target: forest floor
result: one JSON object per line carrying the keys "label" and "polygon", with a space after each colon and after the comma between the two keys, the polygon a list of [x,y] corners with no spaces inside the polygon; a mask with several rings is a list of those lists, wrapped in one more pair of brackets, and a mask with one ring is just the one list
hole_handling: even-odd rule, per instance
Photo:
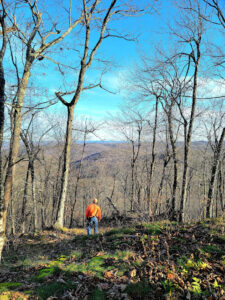
{"label": "forest floor", "polygon": [[128,299],[225,299],[225,220],[221,218],[180,225],[175,222],[160,222],[136,225],[124,228],[102,229],[99,235],[87,236],[85,230],[79,229],[65,229],[60,232],[54,231],[46,231],[38,233],[22,235],[8,239],[3,255],[3,260],[0,266],[0,300],[15,299],[77,299],[81,300]]}

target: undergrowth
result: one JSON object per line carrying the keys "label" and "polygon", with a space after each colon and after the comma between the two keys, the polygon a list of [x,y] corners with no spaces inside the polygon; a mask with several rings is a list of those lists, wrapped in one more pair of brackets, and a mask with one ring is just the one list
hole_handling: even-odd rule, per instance
{"label": "undergrowth", "polygon": [[151,294],[152,299],[164,299],[165,295],[170,299],[184,299],[188,297],[192,299],[204,299],[215,295],[219,298],[225,297],[225,285],[224,281],[225,265],[224,233],[225,223],[221,218],[189,224],[180,225],[176,222],[171,223],[167,221],[161,222],[137,224],[126,228],[112,228],[97,235],[88,236],[80,230],[70,229],[53,232],[47,232],[25,235],[17,240],[18,247],[4,250],[2,267],[0,271],[0,299],[47,299],[51,297],[58,299],[69,297],[76,297],[83,299],[120,299],[126,295],[131,299],[148,299]]}

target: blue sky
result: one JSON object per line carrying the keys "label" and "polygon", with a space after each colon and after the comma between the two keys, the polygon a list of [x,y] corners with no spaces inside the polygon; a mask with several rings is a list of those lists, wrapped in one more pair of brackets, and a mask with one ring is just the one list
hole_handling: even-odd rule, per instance
{"label": "blue sky", "polygon": [[[104,40],[100,48],[97,53],[96,58],[100,58],[109,61],[107,69],[102,78],[102,83],[105,88],[113,92],[112,94],[98,88],[83,92],[75,109],[75,119],[84,119],[89,118],[95,121],[101,121],[107,119],[108,113],[116,114],[125,101],[129,96],[130,92],[123,90],[127,78],[129,78],[130,73],[135,71],[136,66],[141,62],[141,56],[154,57],[157,46],[167,51],[173,46],[169,32],[168,23],[172,23],[177,13],[172,0],[161,0],[156,12],[144,15],[138,17],[124,18],[112,24],[114,29],[119,30],[125,34],[130,33],[138,37],[138,42],[129,42],[122,39],[113,38]],[[55,99],[55,92],[59,91],[63,91],[65,87],[69,90],[74,90],[74,82],[77,78],[77,70],[65,69],[65,76],[61,76],[56,65],[45,60],[42,62],[37,62],[32,72],[36,76],[31,76],[29,84],[42,89],[48,95],[48,99]],[[63,46],[57,46],[49,54],[49,56],[72,67],[79,65],[78,55],[76,51],[72,51],[66,48],[73,47],[77,47],[77,37],[73,34],[67,37]],[[58,8],[58,3],[63,3],[68,6],[69,0],[51,0],[47,2],[42,0],[40,4],[47,7],[48,14],[58,24],[56,28],[61,29],[66,27],[65,11]],[[65,127],[66,109],[60,102],[45,111],[49,118],[61,119]],[[101,69],[99,64],[95,62],[86,75],[84,86],[98,82],[101,73]],[[213,94],[220,94],[224,91],[216,88],[212,83]],[[41,93],[36,101],[44,101],[47,99]],[[104,138],[111,139],[109,130],[103,133]],[[211,31],[211,38],[217,39],[216,32]],[[146,3],[146,0],[135,0],[139,3]],[[203,74],[203,80],[209,74]],[[22,16],[20,21],[23,22]]]}
{"label": "blue sky", "polygon": [[[121,20],[115,25],[113,24],[114,28],[125,33],[131,33],[138,37],[138,43],[126,41],[122,39],[114,38],[104,40],[96,56],[112,62],[113,63],[108,65],[109,69],[104,75],[102,81],[104,87],[115,94],[112,94],[98,88],[90,90],[87,92],[83,93],[75,109],[75,114],[80,116],[84,115],[93,119],[99,120],[105,118],[108,112],[116,112],[122,104],[124,100],[123,92],[120,91],[126,78],[140,61],[140,55],[154,53],[154,46],[163,41],[164,46],[167,47],[167,32],[162,28],[166,28],[166,24],[173,14],[173,8],[169,1],[163,1],[158,9],[158,12],[137,17],[125,18]],[[38,67],[39,78],[43,87],[48,89],[48,94],[54,96],[54,92],[62,88],[62,78],[59,73],[55,71],[56,66],[51,63],[46,67]],[[63,58],[66,63],[71,65],[76,61],[65,49],[57,54],[54,59],[59,60]],[[99,66],[95,63],[89,72],[88,70],[87,79],[90,82],[97,82],[101,71],[94,69]],[[59,113],[61,114],[66,111],[61,102],[50,109],[50,112]],[[67,70],[66,75],[66,82],[70,82],[75,78],[76,72]],[[51,13],[54,1],[52,0],[49,7]]]}

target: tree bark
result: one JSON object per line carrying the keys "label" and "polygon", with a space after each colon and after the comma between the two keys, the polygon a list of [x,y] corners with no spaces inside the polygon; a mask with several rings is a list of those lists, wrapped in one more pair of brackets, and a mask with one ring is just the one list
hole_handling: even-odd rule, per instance
{"label": "tree bark", "polygon": [[223,128],[218,145],[215,145],[216,149],[215,147],[213,162],[211,172],[211,176],[208,193],[206,211],[206,218],[208,218],[212,217],[212,202],[214,189],[215,185],[215,181],[218,169],[219,162],[222,149],[223,145],[223,141],[225,136],[225,128]]}
{"label": "tree bark", "polygon": [[78,188],[78,184],[80,179],[82,167],[83,159],[84,159],[84,155],[85,151],[86,143],[87,132],[85,130],[84,136],[84,140],[82,150],[81,158],[78,172],[75,188],[74,195],[74,199],[71,212],[70,223],[70,227],[72,227],[73,221],[73,219],[75,208],[77,197]]}
{"label": "tree bark", "polygon": [[2,165],[2,148],[3,140],[4,122],[5,118],[4,116],[5,94],[5,79],[3,61],[6,49],[7,41],[6,30],[5,21],[5,17],[6,17],[4,5],[2,1],[3,0],[0,1],[1,5],[1,11],[0,22],[2,29],[2,44],[0,54],[0,262],[1,264],[2,253],[4,245],[5,239],[4,213],[5,207],[3,195],[3,185],[2,180],[3,182]]}
{"label": "tree bark", "polygon": [[155,159],[156,155],[155,153],[156,141],[156,137],[158,122],[158,110],[159,98],[160,97],[156,96],[155,109],[155,117],[153,131],[152,151],[151,156],[152,156],[151,160],[149,176],[149,186],[148,203],[148,211],[150,214],[150,209],[152,194],[152,182],[155,166]]}
{"label": "tree bark", "polygon": [[30,169],[30,163],[28,163],[27,171],[26,176],[24,188],[23,202],[22,203],[21,217],[22,233],[25,233],[26,230],[25,225],[26,219],[25,215],[27,200],[27,193],[29,177]]}
{"label": "tree bark", "polygon": [[[194,58],[195,67],[194,70],[194,80],[193,84],[192,101],[191,114],[189,124],[187,131],[187,134],[185,134],[184,157],[184,165],[182,181],[182,189],[180,202],[179,221],[182,222],[184,221],[184,214],[186,205],[187,197],[187,182],[188,166],[190,151],[191,142],[192,136],[193,126],[195,118],[195,114],[197,98],[198,78],[199,63],[201,55],[200,51],[201,33],[197,40],[195,40],[197,54],[196,55],[196,59]],[[186,131],[186,126],[185,129]]]}
{"label": "tree bark", "polygon": [[63,227],[64,219],[63,217],[66,198],[67,194],[68,180],[69,169],[70,159],[70,152],[72,137],[72,125],[75,105],[76,105],[79,99],[83,89],[84,79],[85,73],[92,63],[95,55],[101,44],[103,40],[105,31],[109,20],[111,16],[111,12],[116,4],[117,0],[112,0],[111,3],[106,11],[101,25],[99,37],[92,50],[89,49],[90,35],[91,30],[90,23],[94,12],[98,4],[97,0],[88,8],[87,5],[87,1],[83,0],[83,8],[85,28],[85,39],[82,58],[80,62],[80,68],[77,82],[77,86],[72,99],[69,103],[64,100],[60,92],[56,93],[56,95],[62,103],[64,105],[67,107],[68,114],[66,134],[66,138],[64,152],[64,162],[62,175],[61,190],[60,194],[59,205],[56,222],[54,225],[55,228],[59,228]]}
{"label": "tree bark", "polygon": [[28,82],[30,76],[30,72],[32,63],[33,62],[27,61],[25,67],[23,75],[20,86],[19,86],[17,102],[14,109],[14,112],[12,128],[12,134],[10,142],[10,148],[8,162],[8,166],[6,174],[5,182],[4,186],[5,188],[4,199],[3,222],[4,230],[6,226],[8,205],[11,197],[11,192],[14,180],[15,168],[16,161],[18,156],[20,141],[20,135],[22,115],[22,108],[24,100]]}
{"label": "tree bark", "polygon": [[36,232],[38,229],[38,214],[37,201],[36,197],[35,180],[34,164],[34,160],[31,160],[30,166],[31,178],[32,197],[33,208],[34,222],[34,231]]}
{"label": "tree bark", "polygon": [[61,185],[60,198],[58,210],[57,215],[57,219],[55,224],[55,228],[59,228],[63,227],[64,219],[64,211],[67,193],[68,183],[68,179],[70,167],[70,155],[71,151],[72,133],[72,127],[74,112],[74,105],[72,106],[67,106],[67,111],[68,117],[67,121],[66,136],[64,152],[64,159],[62,171]]}
{"label": "tree bark", "polygon": [[175,216],[175,215],[176,195],[178,182],[177,179],[177,156],[177,152],[176,139],[174,139],[173,127],[172,120],[172,112],[171,110],[168,114],[168,125],[170,140],[171,145],[172,149],[173,165],[173,186],[172,191],[171,204],[168,209],[169,209],[168,213],[169,217],[170,220],[174,220]]}

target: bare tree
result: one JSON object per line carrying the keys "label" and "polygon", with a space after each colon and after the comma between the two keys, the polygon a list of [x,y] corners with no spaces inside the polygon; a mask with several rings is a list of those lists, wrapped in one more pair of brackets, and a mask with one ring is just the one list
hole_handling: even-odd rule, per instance
{"label": "bare tree", "polygon": [[[131,180],[129,197],[130,199],[130,210],[135,211],[136,198],[135,195],[135,188],[137,176],[136,167],[140,152],[143,132],[146,125],[146,118],[138,111],[133,111],[130,107],[130,109],[126,108],[126,110],[122,110],[121,114],[113,117],[113,126],[131,146],[131,152],[130,165],[131,169],[130,174],[130,180]],[[137,204],[136,207],[137,209]]]}
{"label": "bare tree", "polygon": [[5,22],[7,15],[5,10],[5,6],[2,0],[0,1],[1,7],[0,18],[0,22],[2,30],[1,32],[2,36],[2,42],[0,52],[0,264],[1,262],[2,250],[4,245],[5,233],[3,219],[4,209],[5,211],[3,196],[3,186],[2,179],[3,181],[2,168],[2,145],[3,141],[4,121],[4,117],[5,95],[5,79],[3,61],[6,50],[7,42],[7,30]]}
{"label": "bare tree", "polygon": [[34,225],[34,231],[38,231],[38,210],[35,183],[36,185],[35,174],[35,161],[38,160],[38,155],[41,150],[41,142],[44,137],[52,128],[47,129],[45,132],[40,135],[39,139],[35,142],[34,139],[33,135],[34,131],[32,126],[33,124],[34,118],[37,113],[33,113],[31,117],[30,121],[26,130],[22,130],[20,135],[23,142],[25,146],[28,158],[27,174],[26,177],[25,183],[23,200],[22,209],[22,220],[23,232],[25,232],[25,212],[27,201],[27,190],[29,179],[29,175],[30,173],[31,181],[31,189],[33,213]]}
{"label": "bare tree", "polygon": [[223,148],[223,142],[225,137],[225,133],[224,120],[225,114],[223,111],[223,104],[222,101],[220,107],[220,111],[216,112],[215,114],[216,118],[212,118],[212,127],[208,132],[208,137],[209,143],[213,152],[213,155],[211,171],[211,177],[209,181],[209,185],[207,198],[206,211],[206,217],[209,218],[213,216],[212,211],[212,201],[213,203],[215,185],[219,167],[221,159],[221,156]]}
{"label": "bare tree", "polygon": [[[82,91],[98,87],[103,88],[101,81],[99,83],[86,86],[84,84],[85,74],[92,64],[95,56],[104,39],[111,37],[123,38],[128,39],[127,37],[117,34],[113,34],[108,25],[109,21],[113,18],[133,15],[134,16],[141,11],[144,11],[131,6],[126,1],[124,4],[120,4],[118,0],[113,0],[108,4],[101,6],[100,2],[96,0],[91,1],[83,0],[83,6],[82,13],[84,17],[84,22],[83,22],[85,34],[84,40],[82,57],[80,61],[80,66],[75,90],[68,92],[57,92],[56,95],[67,109],[67,123],[64,154],[64,163],[62,175],[61,193],[60,196],[59,207],[55,227],[63,227],[63,222],[64,210],[68,186],[68,181],[70,158],[72,135],[72,125],[74,117],[74,109],[81,95]],[[91,33],[93,33],[94,29],[98,31],[98,37],[92,48],[90,44]],[[70,95],[73,94],[71,101],[66,101],[64,97]],[[97,27],[95,25],[97,21]]]}
{"label": "bare tree", "polygon": [[184,160],[182,182],[180,205],[179,217],[179,221],[183,223],[185,216],[184,216],[187,197],[187,185],[188,165],[190,153],[190,149],[195,118],[196,113],[197,97],[198,84],[199,70],[199,66],[201,55],[201,45],[203,33],[204,32],[203,21],[201,17],[201,9],[199,1],[195,0],[196,1],[186,1],[186,11],[188,8],[189,14],[184,15],[183,23],[179,24],[180,32],[173,30],[173,34],[178,37],[178,40],[186,45],[190,52],[184,49],[184,51],[177,54],[180,57],[187,57],[187,68],[186,77],[192,69],[193,71],[193,75],[191,91],[191,103],[190,114],[187,118],[182,110],[180,105],[178,105],[180,113],[183,119],[184,125]]}
{"label": "bare tree", "polygon": [[77,132],[82,132],[83,134],[83,142],[81,156],[79,163],[78,172],[76,176],[76,180],[75,185],[73,202],[71,212],[70,222],[70,226],[71,228],[73,223],[73,219],[75,208],[75,206],[77,201],[78,187],[81,176],[83,164],[84,157],[87,140],[87,139],[90,135],[94,135],[98,128],[91,122],[86,119],[84,123],[84,128],[77,128],[72,130],[75,130]]}
{"label": "bare tree", "polygon": [[[10,5],[7,12],[8,20],[15,29],[17,38],[22,41],[23,46],[26,50],[24,68],[21,78],[19,75],[18,68],[14,59],[13,63],[16,69],[17,79],[17,89],[15,102],[13,106],[12,117],[12,130],[8,163],[4,187],[5,187],[4,198],[3,227],[4,229],[6,225],[7,210],[11,195],[15,172],[15,166],[17,162],[19,147],[20,136],[22,117],[22,110],[28,84],[29,79],[31,75],[31,69],[35,61],[41,60],[46,57],[45,53],[52,47],[62,41],[71,31],[74,28],[82,22],[83,18],[82,14],[74,21],[69,23],[68,28],[61,34],[56,28],[56,24],[52,24],[52,28],[46,30],[45,27],[42,31],[43,25],[42,12],[39,11],[36,0],[31,1],[29,0],[25,2],[25,8],[28,9],[31,16],[31,20],[28,27],[29,32],[25,32],[17,23],[15,13],[10,11]],[[54,34],[58,37],[53,38]],[[71,15],[69,15],[69,19],[71,20]],[[19,2],[17,3],[19,8]]]}

